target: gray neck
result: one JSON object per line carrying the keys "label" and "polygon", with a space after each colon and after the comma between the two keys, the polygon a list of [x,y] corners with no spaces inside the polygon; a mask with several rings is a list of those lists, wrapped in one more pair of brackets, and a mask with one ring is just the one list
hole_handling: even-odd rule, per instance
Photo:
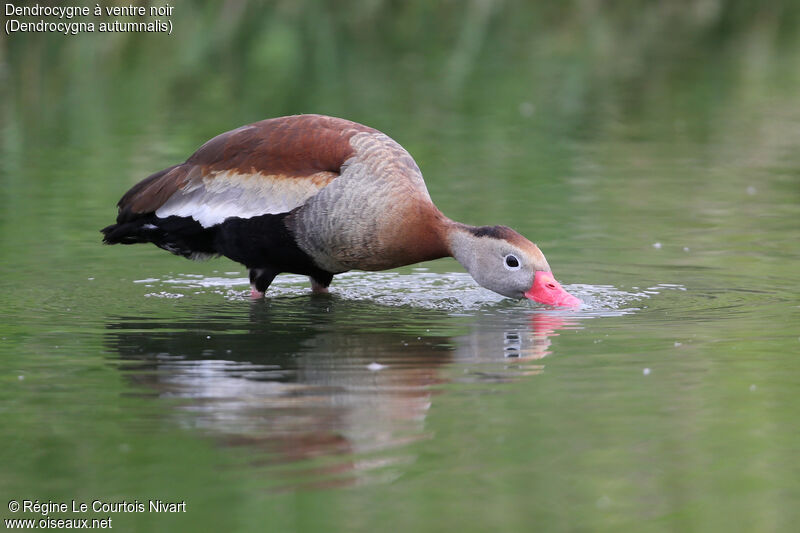
{"label": "gray neck", "polygon": [[453,222],[447,234],[447,241],[451,255],[465,268],[474,280],[485,287],[487,280],[484,279],[487,273],[491,270],[489,265],[484,264],[487,259],[487,255],[483,252],[487,243],[487,239],[483,237],[479,237],[475,235],[478,228],[455,222]]}

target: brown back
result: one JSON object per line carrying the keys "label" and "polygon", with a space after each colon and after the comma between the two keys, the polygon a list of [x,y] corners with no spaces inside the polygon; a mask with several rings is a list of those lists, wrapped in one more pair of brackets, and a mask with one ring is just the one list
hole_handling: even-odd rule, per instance
{"label": "brown back", "polygon": [[208,141],[183,163],[155,173],[134,186],[119,201],[118,223],[124,222],[138,214],[154,212],[191,180],[225,171],[232,171],[238,174],[268,176],[277,180],[313,179],[322,172],[338,173],[342,165],[354,152],[348,140],[357,132],[378,132],[376,130],[348,120],[318,115],[297,115],[264,120],[223,133]]}

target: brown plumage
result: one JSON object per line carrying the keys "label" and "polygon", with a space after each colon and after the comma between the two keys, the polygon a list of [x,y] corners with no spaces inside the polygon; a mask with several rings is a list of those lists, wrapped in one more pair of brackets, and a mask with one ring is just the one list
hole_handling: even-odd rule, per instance
{"label": "brown plumage", "polygon": [[419,168],[405,149],[380,131],[346,120],[318,115],[299,115],[265,120],[224,133],[208,141],[183,163],[157,172],[131,188],[120,200],[117,223],[103,230],[107,244],[151,242],[174,253],[193,258],[222,254],[249,267],[255,295],[264,291],[278,272],[293,272],[311,276],[315,289],[325,289],[334,274],[352,269],[381,270],[451,255],[461,262],[479,283],[507,296],[522,297],[532,288],[536,271],[550,272],[545,258],[534,244],[509,228],[498,226],[476,228],[448,220],[432,203]]}
{"label": "brown plumage", "polygon": [[354,152],[348,141],[357,131],[376,132],[372,129],[353,122],[317,115],[301,115],[265,120],[218,135],[205,143],[183,164],[173,166],[152,175],[135,186],[123,196],[119,203],[120,210],[135,213],[153,212],[164,204],[168,198],[193,179],[210,179],[231,170],[244,176],[268,177],[275,180],[307,178],[320,189],[337,176],[342,165]]}

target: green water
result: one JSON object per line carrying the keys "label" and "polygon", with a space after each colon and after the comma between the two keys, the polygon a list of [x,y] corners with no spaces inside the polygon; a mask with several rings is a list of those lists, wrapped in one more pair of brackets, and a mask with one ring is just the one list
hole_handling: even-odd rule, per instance
{"label": "green water", "polygon": [[[792,531],[800,518],[800,266],[800,11],[790,2],[629,3],[613,10],[591,2],[542,7],[507,4],[348,3],[336,9],[310,2],[197,4],[176,6],[173,35],[3,35],[0,53],[0,518],[42,516],[8,511],[7,501],[186,501],[186,513],[54,512],[53,518],[107,518],[121,531]],[[279,276],[265,301],[250,302],[246,271],[228,260],[192,263],[152,247],[101,247],[99,229],[114,220],[116,200],[138,179],[185,158],[210,136],[248,122],[303,111],[348,117],[388,132],[416,157],[435,203],[451,218],[472,224],[507,224],[539,243],[560,282],[586,303],[577,313],[508,300],[478,287],[455,261],[443,260],[383,273],[351,273],[335,277],[330,297],[310,297],[304,278]]]}

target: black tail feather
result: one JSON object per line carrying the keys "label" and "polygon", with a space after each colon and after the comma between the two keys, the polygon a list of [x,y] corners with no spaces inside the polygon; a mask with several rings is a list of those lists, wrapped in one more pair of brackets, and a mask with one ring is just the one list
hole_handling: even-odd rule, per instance
{"label": "black tail feather", "polygon": [[183,256],[192,259],[205,259],[219,254],[215,245],[217,227],[204,228],[200,223],[189,217],[172,216],[165,218],[160,218],[151,213],[131,220],[107,226],[101,230],[104,244],[126,244],[151,243],[174,254]]}

